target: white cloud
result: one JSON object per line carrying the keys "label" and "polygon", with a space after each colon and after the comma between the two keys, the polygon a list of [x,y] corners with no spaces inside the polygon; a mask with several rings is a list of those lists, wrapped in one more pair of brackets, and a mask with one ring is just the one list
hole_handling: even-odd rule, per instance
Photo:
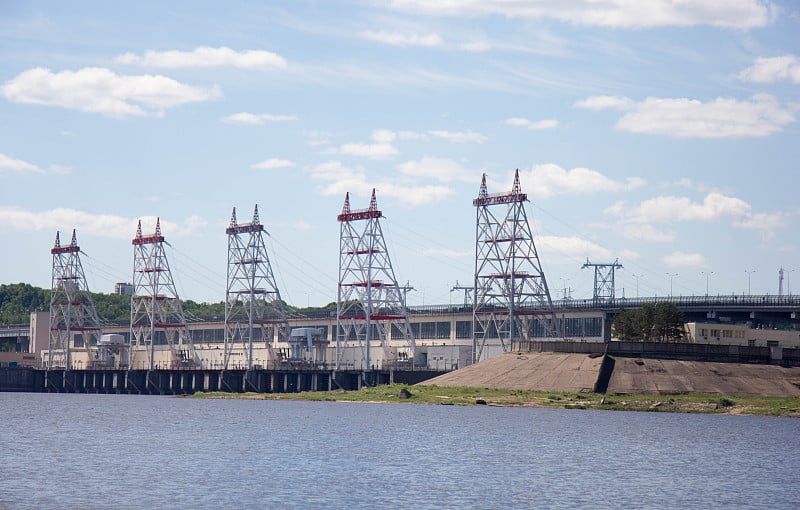
{"label": "white cloud", "polygon": [[268,169],[285,168],[294,167],[295,163],[289,160],[272,158],[250,166],[253,169]]}
{"label": "white cloud", "polygon": [[[597,192],[615,192],[632,190],[645,184],[641,178],[628,178],[623,181],[616,181],[605,176],[599,172],[585,168],[575,168],[571,170],[566,170],[555,164],[543,164],[534,166],[530,171],[520,171],[520,179],[524,189],[529,195],[539,198],[548,198],[552,196],[566,194],[587,194]],[[526,182],[535,183],[535,187],[525,187]]]}
{"label": "white cloud", "polygon": [[381,143],[389,143],[398,140],[426,140],[429,138],[426,134],[414,131],[407,130],[395,131],[384,129],[378,129],[373,131],[371,137],[373,141]]}
{"label": "white cloud", "polygon": [[646,1],[616,0],[574,0],[570,1],[558,0],[453,0],[434,2],[427,0],[391,0],[389,7],[396,10],[422,14],[448,16],[483,16],[500,15],[513,18],[548,18],[578,25],[627,28],[645,28],[649,27],[710,25],[723,28],[748,29],[765,26],[775,19],[777,9],[772,2],[763,0],[695,0],[691,2],[677,2],[673,0],[650,0]]}
{"label": "white cloud", "polygon": [[613,96],[591,96],[591,97],[574,102],[574,106],[578,108],[593,110],[612,109],[624,110],[629,108],[635,103],[630,99],[625,97]]}
{"label": "white cloud", "polygon": [[524,127],[531,130],[538,130],[554,128],[558,126],[558,121],[553,119],[548,119],[536,121],[532,121],[525,118],[509,118],[504,122],[508,125],[518,127]]}
{"label": "white cloud", "polygon": [[487,139],[487,137],[479,133],[470,130],[459,132],[452,132],[444,130],[432,130],[427,133],[435,137],[441,138],[454,143],[484,143]]}
{"label": "white cloud", "polygon": [[17,173],[22,174],[39,173],[39,174],[43,173],[42,169],[37,166],[27,162],[13,158],[2,153],[0,153],[0,176],[4,173]]}
{"label": "white cloud", "polygon": [[770,83],[782,80],[787,80],[800,85],[800,58],[790,54],[777,57],[763,57],[757,58],[754,64],[740,72],[738,76],[741,80],[760,83]]}
{"label": "white cloud", "polygon": [[13,158],[0,152],[0,175],[13,173],[20,174],[42,174],[46,173],[61,174],[68,174],[72,172],[72,168],[67,166],[56,164],[51,165],[45,170],[31,163]]}
{"label": "white cloud", "polygon": [[655,229],[651,224],[625,224],[621,226],[621,234],[627,239],[648,241],[655,242],[671,242],[675,240],[675,234],[672,232],[665,232]]}
{"label": "white cloud", "polygon": [[384,159],[398,154],[398,149],[389,143],[364,144],[354,143],[341,144],[338,149],[332,149],[328,152],[338,154],[369,158],[372,159]]}
{"label": "white cloud", "polygon": [[276,122],[293,121],[297,120],[297,116],[287,115],[261,114],[256,114],[245,112],[241,112],[221,118],[223,122],[231,124],[252,125],[261,125],[267,122]]}
{"label": "white cloud", "polygon": [[461,45],[460,48],[465,51],[477,53],[486,52],[492,49],[492,44],[486,41],[472,41]]}
{"label": "white cloud", "polygon": [[716,192],[709,192],[700,204],[686,197],[662,196],[646,200],[631,208],[623,202],[619,202],[607,208],[604,212],[621,218],[624,222],[623,236],[626,228],[633,233],[638,231],[643,234],[640,238],[645,240],[648,232],[654,233],[652,240],[659,241],[659,233],[648,225],[652,223],[668,224],[681,221],[709,223],[729,221],[732,226],[739,228],[757,230],[766,238],[772,237],[775,231],[786,223],[787,215],[780,213],[771,214],[761,213],[753,213],[751,205],[741,199]]}
{"label": "white cloud", "polygon": [[630,99],[611,96],[594,96],[575,103],[576,107],[594,110],[613,108],[627,111],[616,124],[617,129],[634,133],[663,135],[678,138],[707,138],[754,137],[765,136],[778,131],[795,120],[793,109],[782,107],[773,96],[760,94],[743,101],[727,98],[720,98],[704,103],[700,101],[686,98],[649,98],[637,103]]}
{"label": "white cloud", "polygon": [[[539,252],[547,254],[544,258],[549,259],[565,258],[572,259],[582,259],[587,257],[601,259],[610,259],[615,256],[611,251],[588,240],[572,236],[568,237],[548,236],[537,236],[535,239],[536,246]],[[554,257],[557,253],[560,257]]]}
{"label": "white cloud", "polygon": [[204,89],[183,84],[165,76],[153,75],[131,76],[119,75],[105,68],[84,68],[77,71],[64,71],[53,74],[49,69],[33,68],[20,74],[2,86],[2,94],[10,101],[19,103],[55,106],[87,112],[99,113],[118,118],[129,116],[160,115],[167,109],[187,103],[208,101],[222,96],[218,89]]}
{"label": "white cloud", "polygon": [[[338,195],[344,197],[345,193],[350,193],[352,197],[360,197],[368,200],[374,187],[380,197],[390,197],[400,204],[407,207],[419,206],[445,199],[455,194],[454,190],[444,186],[426,185],[415,185],[396,181],[391,179],[369,180],[363,168],[348,168],[338,161],[330,161],[311,168],[311,177],[319,181],[331,181],[318,189],[320,193],[327,196]],[[351,207],[355,209],[366,208],[368,203],[362,207],[351,200]]]}
{"label": "white cloud", "polygon": [[706,260],[703,254],[697,253],[685,253],[678,251],[666,255],[662,258],[663,262],[668,266],[673,267],[679,267],[700,268],[706,266]]}
{"label": "white cloud", "polygon": [[689,221],[712,222],[719,221],[724,219],[741,220],[751,216],[751,205],[740,199],[713,192],[705,196],[702,203],[694,202],[685,197],[663,196],[645,200],[636,207],[625,213],[631,220],[640,223],[668,223],[678,221]]}
{"label": "white cloud", "polygon": [[[79,234],[88,234],[98,237],[131,240],[134,236],[139,218],[133,219],[114,215],[98,214],[67,208],[59,208],[42,211],[29,211],[18,207],[8,206],[0,206],[0,230],[37,231],[54,231],[70,232],[75,228]],[[194,215],[187,218],[180,224],[161,219],[161,229],[165,236],[183,236],[195,234],[207,226],[207,222],[199,216]],[[148,233],[154,231],[156,217],[150,216],[141,217],[144,232]]]}
{"label": "white cloud", "polygon": [[398,170],[403,174],[408,176],[430,178],[436,179],[442,182],[449,182],[456,181],[473,183],[479,181],[481,172],[464,169],[460,164],[450,159],[425,156],[419,160],[413,161],[408,161],[397,166]]}
{"label": "white cloud", "polygon": [[375,31],[364,31],[359,34],[362,38],[394,46],[403,47],[414,46],[431,47],[440,46],[443,42],[441,37],[437,33],[432,33],[423,35],[417,34],[406,34],[397,32]]}
{"label": "white cloud", "polygon": [[147,51],[142,57],[132,53],[127,53],[116,58],[116,62],[120,64],[162,68],[193,68],[232,67],[251,70],[280,69],[287,67],[286,59],[277,54],[269,51],[251,50],[238,52],[227,47],[198,47],[191,51]]}

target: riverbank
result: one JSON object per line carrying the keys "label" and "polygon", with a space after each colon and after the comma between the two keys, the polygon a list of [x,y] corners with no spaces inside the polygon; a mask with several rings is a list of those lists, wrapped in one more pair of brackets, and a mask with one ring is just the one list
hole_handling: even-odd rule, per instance
{"label": "riverbank", "polygon": [[474,405],[582,409],[625,410],[632,411],[725,414],[768,416],[800,417],[800,398],[743,396],[726,396],[715,394],[637,395],[606,395],[595,393],[571,392],[549,392],[427,385],[410,386],[394,384],[377,386],[354,391],[339,390],[320,392],[306,392],[285,394],[269,393],[196,393],[183,398],[214,398],[343,402],[404,403],[451,405]]}

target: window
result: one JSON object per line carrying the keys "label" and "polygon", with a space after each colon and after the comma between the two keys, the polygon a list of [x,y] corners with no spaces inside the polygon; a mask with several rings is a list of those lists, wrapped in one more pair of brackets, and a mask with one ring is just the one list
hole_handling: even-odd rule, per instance
{"label": "window", "polygon": [[766,341],[767,347],[778,347],[779,345],[779,341]]}
{"label": "window", "polygon": [[756,345],[756,340],[754,339],[749,339],[748,342],[748,347],[755,347]]}

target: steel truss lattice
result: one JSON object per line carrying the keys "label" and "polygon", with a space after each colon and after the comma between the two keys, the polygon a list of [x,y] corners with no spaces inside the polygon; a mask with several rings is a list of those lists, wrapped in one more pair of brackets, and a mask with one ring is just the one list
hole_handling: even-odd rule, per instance
{"label": "steel truss lattice", "polygon": [[273,345],[274,328],[278,328],[278,341],[287,342],[289,338],[289,327],[285,305],[280,295],[272,270],[263,237],[266,232],[259,220],[258,207],[256,204],[251,223],[238,223],[234,207],[229,227],[225,230],[228,236],[228,262],[225,315],[225,334],[224,369],[228,369],[232,354],[238,349],[242,349],[248,370],[254,369],[253,348],[255,342],[266,347],[270,362],[276,360]]}
{"label": "steel truss lattice", "polygon": [[613,263],[591,263],[588,258],[586,262],[581,268],[594,268],[594,283],[593,300],[595,305],[613,305],[615,298],[615,268],[623,269],[617,258]]}
{"label": "steel truss lattice", "polygon": [[[136,354],[143,348],[146,358],[145,368],[152,370],[156,368],[185,369],[196,368],[196,357],[191,336],[188,330],[182,304],[177,292],[164,248],[165,239],[161,232],[159,219],[157,219],[155,233],[143,237],[140,220],[137,227],[136,235],[132,242],[134,249],[133,277],[134,293],[131,299],[131,307],[129,369],[142,368],[135,365]],[[168,345],[169,358],[157,367],[155,361],[155,345]]]}
{"label": "steel truss lattice", "polygon": [[[521,190],[517,169],[512,192],[496,194],[487,193],[485,173],[482,179],[479,195],[472,203],[476,208],[476,231],[473,318],[473,361],[481,360],[488,339],[498,339],[504,351],[514,350],[514,342],[531,340],[536,323],[542,325],[546,337],[561,337],[547,283],[536,248],[524,205],[528,197]],[[495,206],[502,210],[503,216],[496,216],[491,209]]]}
{"label": "steel truss lattice", "polygon": [[[96,345],[99,339],[101,328],[98,316],[88,288],[80,257],[80,248],[77,243],[75,230],[73,230],[71,242],[68,246],[61,246],[59,233],[57,232],[54,246],[51,250],[52,257],[52,271],[49,325],[49,344],[47,368],[73,369],[71,353],[73,349],[82,349],[88,353],[92,345]],[[86,358],[91,361],[91,355]]]}
{"label": "steel truss lattice", "polygon": [[[378,342],[383,350],[383,361],[396,362],[400,358],[413,358],[415,350],[415,341],[408,317],[404,290],[397,282],[380,224],[382,213],[378,208],[374,188],[369,208],[365,210],[350,211],[349,192],[345,198],[343,209],[337,218],[340,223],[339,277],[337,298],[336,369],[341,367],[343,354],[346,346],[355,345],[360,348],[360,367],[358,360],[354,361],[355,368],[366,370],[373,368],[374,364],[370,350],[373,342]],[[395,357],[388,346],[390,337],[395,344],[403,349]],[[363,228],[356,228],[356,222],[362,222]]]}

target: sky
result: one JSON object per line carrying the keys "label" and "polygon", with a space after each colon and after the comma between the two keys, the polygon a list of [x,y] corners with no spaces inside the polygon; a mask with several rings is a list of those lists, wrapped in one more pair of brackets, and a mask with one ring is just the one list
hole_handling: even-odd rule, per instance
{"label": "sky", "polygon": [[59,2],[6,0],[0,3],[0,283],[26,283],[49,288],[55,231],[68,240],[75,228],[89,287],[94,292],[112,292],[115,282],[132,281],[133,237],[140,218],[145,234],[152,233],[159,216],[175,283],[181,298],[214,303],[226,298],[227,228],[234,206],[240,221],[249,221],[257,203],[272,266],[283,300],[297,306],[320,306],[336,300],[340,226],[336,218],[349,191],[352,210],[367,208],[373,187],[384,218],[380,221],[398,283],[410,286],[409,305],[461,303],[474,275],[476,212],[472,204],[485,172],[490,193],[509,191],[518,168],[539,257],[553,298],[591,298],[594,273],[582,264],[617,262],[616,297],[722,294],[778,294],[780,268],[784,268],[783,294],[800,292],[800,209],[797,177],[800,158],[800,4],[775,0],[603,0],[293,1]]}

